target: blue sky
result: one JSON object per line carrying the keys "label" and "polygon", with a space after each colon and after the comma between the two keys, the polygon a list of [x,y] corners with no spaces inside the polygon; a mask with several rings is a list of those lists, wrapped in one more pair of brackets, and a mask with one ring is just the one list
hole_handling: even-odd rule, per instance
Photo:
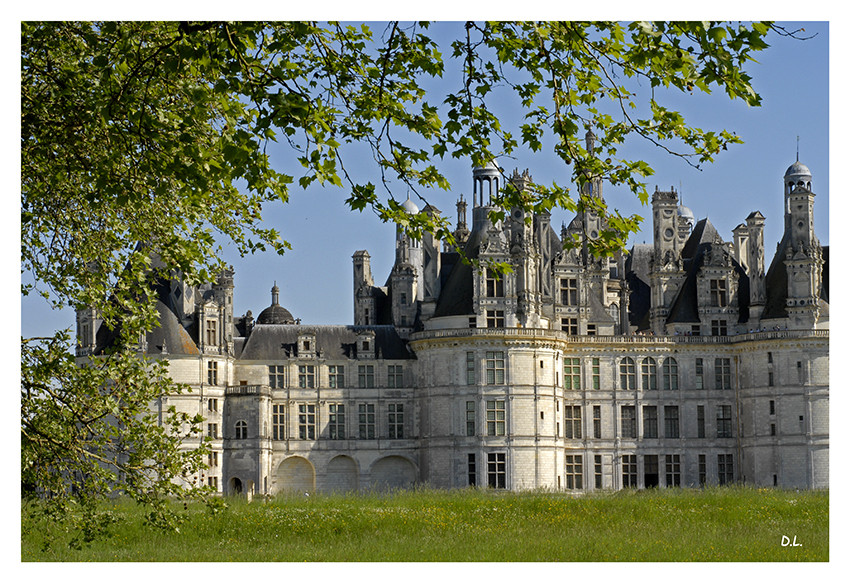
{"label": "blue sky", "polygon": [[[753,210],[759,210],[766,216],[765,243],[768,262],[772,257],[782,229],[782,175],[796,157],[798,135],[800,160],[811,169],[815,194],[815,227],[822,244],[829,245],[829,27],[827,23],[786,23],[787,28],[805,27],[807,34],[818,34],[807,42],[772,36],[772,47],[756,56],[760,61],[747,67],[764,102],[761,108],[750,108],[721,94],[682,96],[669,105],[680,108],[690,122],[705,129],[732,129],[746,141],[721,154],[713,165],[697,170],[647,144],[636,146],[629,154],[649,161],[657,173],[647,179],[648,189],[675,187],[698,219],[708,217],[725,240],[731,240],[731,230]],[[348,192],[341,188],[313,186],[306,191],[293,189],[289,204],[265,207],[265,221],[279,230],[294,248],[283,257],[267,253],[243,258],[228,251],[225,258],[236,270],[235,313],[240,315],[251,309],[255,315],[270,304],[270,289],[276,280],[282,304],[306,324],[351,324],[353,311],[351,254],[360,249],[367,249],[372,257],[372,270],[377,284],[383,284],[393,263],[394,226],[383,224],[372,212],[353,213],[343,204]],[[52,312],[42,299],[30,297],[21,299],[22,336],[44,335],[74,323],[73,312]],[[422,193],[454,222],[456,200],[461,193],[469,201],[472,182],[469,160],[446,160],[440,165],[453,185],[451,190]],[[506,171],[529,169],[536,182],[565,181],[569,171],[552,156],[519,152],[512,158],[498,161]],[[648,214],[629,191],[605,186],[603,190],[608,205],[625,213]],[[644,222],[644,232],[633,237],[629,244],[651,242],[651,223]],[[573,218],[564,211],[555,211],[551,220],[556,229]],[[368,173],[369,165],[355,156],[347,160],[348,165]],[[449,35],[455,23],[432,29],[434,36]],[[279,153],[281,164],[287,166],[286,151]],[[414,194],[410,197],[421,207],[425,204]],[[407,191],[400,186],[397,197]]]}

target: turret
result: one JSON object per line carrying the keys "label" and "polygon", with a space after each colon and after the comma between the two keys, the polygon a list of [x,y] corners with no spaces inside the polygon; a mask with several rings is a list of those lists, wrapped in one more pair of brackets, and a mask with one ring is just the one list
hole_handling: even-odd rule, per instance
{"label": "turret", "polygon": [[372,289],[374,284],[370,264],[370,254],[365,250],[357,250],[352,257],[353,261],[354,305],[354,324],[359,326],[374,324],[376,315],[375,312],[375,301],[373,296]]}

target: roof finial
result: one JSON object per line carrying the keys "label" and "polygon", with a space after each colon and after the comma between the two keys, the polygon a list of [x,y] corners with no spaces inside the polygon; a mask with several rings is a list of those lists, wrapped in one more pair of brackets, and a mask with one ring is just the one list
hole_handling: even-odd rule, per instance
{"label": "roof finial", "polygon": [[799,162],[799,146],[800,138],[798,134],[797,139],[797,148],[796,157],[796,161]]}

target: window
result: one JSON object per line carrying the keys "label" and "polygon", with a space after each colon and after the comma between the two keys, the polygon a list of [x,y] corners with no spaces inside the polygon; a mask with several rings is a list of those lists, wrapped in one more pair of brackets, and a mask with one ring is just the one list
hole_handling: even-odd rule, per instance
{"label": "window", "polygon": [[712,320],[711,322],[712,336],[723,336],[727,335],[727,320]]}
{"label": "window", "polygon": [[210,361],[207,367],[208,379],[207,381],[209,385],[218,385],[218,363]]}
{"label": "window", "polygon": [[700,325],[696,324],[698,325],[692,325],[691,328],[691,335],[694,336],[700,336],[701,334]]}
{"label": "window", "polygon": [[474,352],[466,352],[466,385],[474,385],[476,380],[475,369],[475,357]]}
{"label": "window", "polygon": [[316,437],[315,433],[316,423],[315,404],[298,404],[298,417],[299,439],[304,440],[314,440]]}
{"label": "window", "polygon": [[771,423],[770,426],[770,435],[772,436],[776,436],[776,425],[775,423]]}
{"label": "window", "polygon": [[568,439],[579,439],[582,437],[581,424],[581,410],[580,406],[568,406],[565,407],[565,437]]}
{"label": "window", "polygon": [[243,420],[238,420],[235,424],[235,439],[239,440],[243,439],[247,439],[247,422]]}
{"label": "window", "polygon": [[662,367],[662,381],[664,390],[679,390],[678,367],[677,362],[673,357],[668,357],[663,360]]}
{"label": "window", "polygon": [[375,384],[374,371],[374,365],[358,365],[358,386],[361,388],[374,388]]}
{"label": "window", "polygon": [[299,365],[298,369],[299,373],[299,388],[315,388],[315,365]]}
{"label": "window", "polygon": [[774,375],[773,371],[768,371],[768,386],[774,386]]}
{"label": "window", "polygon": [[476,454],[470,452],[467,456],[468,486],[477,486],[476,465]]}
{"label": "window", "polygon": [[213,451],[208,453],[208,464],[209,468],[218,467],[219,463],[219,452]]}
{"label": "window", "polygon": [[600,390],[600,359],[597,357],[593,357],[591,360],[591,388],[595,390]]}
{"label": "window", "polygon": [[642,360],[641,365],[641,385],[643,390],[657,390],[657,370],[655,361],[653,358],[647,357]]}
{"label": "window", "polygon": [[637,487],[637,455],[632,454],[622,456],[622,484],[624,488],[631,487]]}
{"label": "window", "polygon": [[495,270],[487,268],[486,273],[486,297],[492,298],[499,297],[504,297],[504,278]]}
{"label": "window", "polygon": [[723,279],[712,279],[710,282],[710,294],[711,306],[716,307],[725,307],[728,305],[727,290],[727,282]]}
{"label": "window", "polygon": [[505,382],[505,368],[504,353],[501,351],[487,351],[485,355],[486,365],[486,384],[491,385],[503,385]]}
{"label": "window", "polygon": [[505,327],[505,319],[503,310],[486,310],[486,326],[489,328],[501,328]]}
{"label": "window", "polygon": [[388,421],[389,439],[404,439],[404,429],[403,431],[404,422],[403,403],[390,403],[388,406]]}
{"label": "window", "polygon": [[208,399],[208,411],[213,413],[218,411],[218,399],[210,398],[212,399]]}
{"label": "window", "polygon": [[695,389],[705,389],[704,376],[704,367],[702,358],[696,358],[695,363]]}
{"label": "window", "polygon": [[601,406],[595,405],[593,408],[593,437],[597,439],[601,438]]}
{"label": "window", "polygon": [[566,488],[571,490],[583,488],[583,482],[582,478],[583,474],[583,461],[581,455],[573,455],[567,454],[565,460]]}
{"label": "window", "polygon": [[697,438],[705,438],[705,409],[704,405],[697,405]]}
{"label": "window", "polygon": [[476,424],[475,401],[466,401],[466,408],[465,412],[466,418],[466,436],[475,436],[476,430]]}
{"label": "window", "polygon": [[473,316],[469,318],[468,323],[468,328],[476,328],[477,326],[477,318]]}
{"label": "window", "polygon": [[218,439],[218,423],[207,423],[207,436],[213,439]]}
{"label": "window", "polygon": [[656,406],[643,406],[643,437],[647,439],[658,438],[658,415]]}
{"label": "window", "polygon": [[269,388],[276,389],[284,388],[285,370],[285,366],[277,365],[271,365],[268,367],[269,371]]}
{"label": "window", "polygon": [[403,373],[403,369],[402,365],[388,365],[388,381],[387,386],[390,388],[401,388],[404,386]]}
{"label": "window", "polygon": [[217,329],[217,322],[214,320],[206,320],[206,336],[205,341],[208,346],[215,346],[218,344]]}
{"label": "window", "polygon": [[717,438],[729,438],[733,437],[732,430],[732,420],[731,405],[721,405],[716,408]]}
{"label": "window", "polygon": [[375,408],[374,404],[360,403],[358,407],[359,437],[361,439],[375,439]]}
{"label": "window", "polygon": [[561,304],[567,306],[578,306],[578,294],[577,279],[573,278],[563,278],[560,280]]}
{"label": "window", "polygon": [[773,362],[773,357],[772,352],[768,352],[767,355],[767,362],[770,364],[774,363]]}
{"label": "window", "polygon": [[218,489],[218,477],[214,476],[210,476],[209,478],[208,476],[208,485],[212,488],[217,491]]}
{"label": "window", "polygon": [[665,426],[665,438],[678,438],[680,434],[679,429],[679,406],[664,406]]}
{"label": "window", "polygon": [[488,486],[492,488],[501,489],[506,489],[506,453],[487,453],[487,468]]}
{"label": "window", "polygon": [[587,324],[587,335],[590,336],[594,336],[598,333],[597,332],[596,324]]}
{"label": "window", "polygon": [[733,454],[718,454],[717,458],[718,460],[718,481],[719,485],[731,484],[734,480],[733,465]]}
{"label": "window", "polygon": [[505,400],[488,400],[486,403],[487,436],[504,436],[506,431],[505,422]]}
{"label": "window", "polygon": [[681,487],[681,471],[680,454],[669,454],[665,456],[665,465],[666,487]]}
{"label": "window", "polygon": [[634,360],[630,357],[624,357],[620,364],[620,388],[626,390],[632,390],[636,389],[636,369]]}
{"label": "window", "polygon": [[328,369],[329,373],[329,388],[345,388],[344,371],[344,365],[329,365]]}
{"label": "window", "polygon": [[564,388],[568,390],[580,390],[581,386],[580,377],[580,358],[564,358],[564,363],[563,367],[564,371]]}
{"label": "window", "polygon": [[706,456],[703,454],[698,454],[698,481],[700,486],[705,485],[706,481],[707,472],[706,463]]}
{"label": "window", "polygon": [[400,295],[400,304],[403,305],[407,305],[407,295],[405,292],[401,292]]}
{"label": "window", "polygon": [[594,455],[594,484],[596,489],[601,489],[603,485],[602,478],[602,455]]}
{"label": "window", "polygon": [[659,474],[658,455],[644,455],[644,486],[648,488],[654,487],[658,487],[659,483]]}
{"label": "window", "polygon": [[774,400],[770,400],[769,403],[769,414],[771,415],[775,415],[775,402]]}
{"label": "window", "polygon": [[275,440],[284,440],[285,438],[284,428],[285,412],[285,406],[281,404],[274,404],[272,407],[272,438]]}
{"label": "window", "polygon": [[574,317],[561,317],[561,330],[571,335],[578,335],[578,319]]}
{"label": "window", "polygon": [[731,389],[731,364],[729,358],[715,358],[715,388],[717,389],[726,390]]}
{"label": "window", "polygon": [[328,438],[334,440],[341,440],[346,438],[345,433],[345,405],[337,403],[329,403],[328,428]]}
{"label": "window", "polygon": [[636,438],[635,406],[621,406],[621,437],[626,438]]}

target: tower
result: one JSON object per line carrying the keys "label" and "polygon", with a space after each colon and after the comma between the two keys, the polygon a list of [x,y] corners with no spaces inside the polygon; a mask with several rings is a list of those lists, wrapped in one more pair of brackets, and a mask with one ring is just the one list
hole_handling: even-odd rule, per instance
{"label": "tower", "polygon": [[357,250],[352,257],[353,262],[354,302],[354,324],[359,326],[374,324],[376,320],[375,303],[372,290],[374,284],[370,264],[370,254],[365,250]]}
{"label": "tower", "polygon": [[653,220],[653,233],[654,247],[651,261],[650,282],[651,291],[650,324],[652,331],[659,335],[665,334],[665,325],[669,311],[669,307],[678,289],[678,284],[684,276],[681,254],[681,243],[679,235],[678,214],[678,195],[673,187],[668,191],[659,191],[657,186],[652,198]]}
{"label": "tower", "polygon": [[765,217],[758,211],[754,211],[746,218],[747,240],[748,238],[746,263],[750,292],[750,318],[754,323],[763,309],[765,301],[765,280],[764,232]]}

